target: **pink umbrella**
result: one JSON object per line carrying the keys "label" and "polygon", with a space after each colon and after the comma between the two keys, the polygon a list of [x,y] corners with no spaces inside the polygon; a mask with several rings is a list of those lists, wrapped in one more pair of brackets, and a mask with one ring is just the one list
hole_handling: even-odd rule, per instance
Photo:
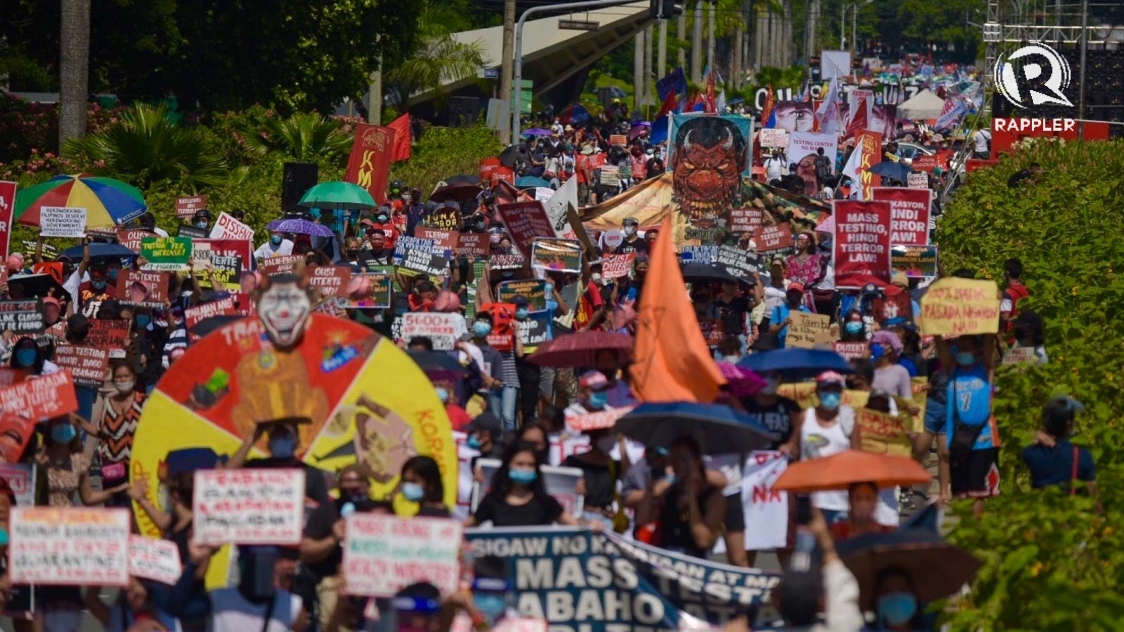
{"label": "pink umbrella", "polygon": [[766,386],[766,381],[755,372],[751,370],[742,368],[728,362],[718,361],[717,364],[722,374],[727,380],[730,393],[736,397],[753,397]]}

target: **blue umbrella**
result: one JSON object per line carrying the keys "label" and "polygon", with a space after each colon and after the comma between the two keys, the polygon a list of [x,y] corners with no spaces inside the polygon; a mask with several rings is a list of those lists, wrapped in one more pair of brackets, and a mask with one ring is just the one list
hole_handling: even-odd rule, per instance
{"label": "blue umbrella", "polygon": [[312,236],[329,237],[335,236],[332,230],[326,226],[312,222],[308,220],[296,218],[282,218],[270,222],[266,227],[269,231],[299,234],[303,234]]}
{"label": "blue umbrella", "polygon": [[876,164],[869,168],[868,171],[877,175],[890,178],[902,182],[906,182],[909,174],[913,172],[911,168],[899,162],[885,161]]}
{"label": "blue umbrella", "polygon": [[841,373],[853,373],[854,369],[842,356],[833,351],[815,349],[785,348],[748,355],[738,362],[737,366],[752,370],[762,375],[772,372],[779,372],[785,381],[799,381],[813,378],[824,371],[835,371]]}
{"label": "blue umbrella", "polygon": [[725,454],[767,449],[780,439],[749,418],[736,412],[728,406],[687,402],[643,403],[617,421],[616,430],[628,437],[649,446],[667,446],[680,437],[688,437],[696,440],[705,454]]}
{"label": "blue umbrella", "polygon": [[527,136],[548,136],[552,133],[548,130],[540,128],[531,128],[522,132],[522,135]]}
{"label": "blue umbrella", "polygon": [[[98,242],[94,242],[89,245],[91,259],[102,259],[106,258],[115,259],[136,257],[137,253],[122,245]],[[81,260],[83,256],[83,246],[74,246],[63,251],[59,257],[65,256],[73,261]]]}
{"label": "blue umbrella", "polygon": [[530,176],[524,176],[517,179],[514,185],[519,188],[529,188],[542,187],[549,188],[551,183],[541,178]]}

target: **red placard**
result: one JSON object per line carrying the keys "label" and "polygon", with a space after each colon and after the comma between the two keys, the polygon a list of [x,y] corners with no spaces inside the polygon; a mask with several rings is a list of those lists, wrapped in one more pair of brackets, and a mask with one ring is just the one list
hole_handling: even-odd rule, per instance
{"label": "red placard", "polygon": [[480,180],[487,185],[490,181],[496,169],[502,167],[502,164],[499,158],[488,158],[480,161],[479,174]]}
{"label": "red placard", "polygon": [[221,239],[194,239],[193,242],[200,249],[209,249],[213,256],[226,257],[233,256],[237,256],[241,258],[243,272],[244,271],[250,270],[253,259],[253,247],[252,242],[245,240]]}
{"label": "red placard", "polygon": [[117,320],[95,320],[89,320],[89,331],[85,341],[87,344],[108,349],[124,349],[129,331],[129,321]]}
{"label": "red placard", "polygon": [[891,259],[890,227],[892,210],[890,203],[885,201],[833,201],[833,214],[835,222],[834,252],[836,287],[859,288],[869,283],[886,284],[890,281]]}
{"label": "red placard", "polygon": [[192,196],[190,197],[181,197],[177,198],[175,207],[176,211],[176,216],[181,219],[191,219],[197,211],[206,208],[206,196]]}
{"label": "red placard", "polygon": [[10,245],[11,225],[13,217],[17,187],[16,182],[0,181],[0,258],[6,259],[9,253]]}
{"label": "red placard", "polygon": [[418,226],[415,230],[415,236],[422,239],[428,239],[434,241],[436,245],[447,250],[453,250],[458,247],[459,239],[459,233],[454,230],[446,230],[424,226]]}
{"label": "red placard", "polygon": [[493,320],[492,332],[488,335],[487,340],[490,345],[498,351],[511,351],[514,347],[515,319],[515,305],[508,303],[487,303],[482,306],[478,313],[487,313],[491,315]]}
{"label": "red placard", "polygon": [[497,205],[499,214],[514,242],[525,256],[529,256],[530,250],[536,238],[554,238],[555,234],[551,221],[540,201],[527,201]]}
{"label": "red placard", "polygon": [[509,168],[501,166],[501,167],[496,168],[492,171],[491,176],[493,183],[496,181],[503,181],[514,186],[515,178],[515,174],[513,170]]}
{"label": "red placard", "polygon": [[472,257],[478,257],[487,256],[490,251],[489,235],[485,233],[460,233],[458,239],[456,250],[457,255],[463,254]]}
{"label": "red placard", "polygon": [[56,348],[54,360],[60,367],[71,371],[75,383],[82,385],[98,387],[104,383],[109,371],[109,350],[88,345],[75,345],[63,344]]}
{"label": "red placard", "polygon": [[787,249],[792,247],[794,242],[792,232],[789,224],[786,223],[777,225],[761,225],[754,234],[753,238],[757,246],[758,252],[767,252]]}
{"label": "red placard", "polygon": [[240,315],[234,296],[228,296],[218,300],[189,307],[184,310],[185,323],[188,330],[192,330],[195,326],[204,320],[211,317],[225,315]]}
{"label": "red placard", "polygon": [[146,237],[156,237],[156,234],[148,231],[136,229],[121,230],[117,234],[118,242],[123,246],[139,254],[142,239]]}
{"label": "red placard", "polygon": [[396,132],[393,128],[363,124],[359,124],[356,129],[355,138],[349,160],[345,180],[365,188],[379,204],[386,203],[386,192],[390,167],[392,160]]}
{"label": "red placard", "polygon": [[603,258],[601,266],[602,270],[602,277],[608,279],[613,279],[627,276],[631,270],[633,262],[636,257],[637,253],[633,252],[632,253],[607,255]]}
{"label": "red placard", "polygon": [[6,462],[13,463],[19,462],[20,457],[40,419],[50,419],[77,411],[78,406],[73,379],[69,371],[63,370],[53,374],[42,376],[38,379],[21,382],[0,390],[0,443],[0,451]]}
{"label": "red placard", "polygon": [[348,285],[351,279],[351,266],[342,265],[340,266],[317,266],[311,269],[311,273],[309,277],[309,283],[311,287],[320,288],[323,297],[337,297],[346,296]]}
{"label": "red placard", "polygon": [[170,284],[170,273],[146,271],[121,270],[117,284],[119,300],[124,304],[157,307],[163,306],[168,298],[168,291]]}
{"label": "red placard", "polygon": [[928,155],[917,153],[912,160],[911,167],[915,170],[930,173],[938,166],[939,161],[937,155]]}
{"label": "red placard", "polygon": [[891,228],[890,241],[894,245],[925,246],[929,244],[929,226],[932,195],[929,189],[890,187],[874,188],[873,197],[874,201],[888,201],[891,206]]}

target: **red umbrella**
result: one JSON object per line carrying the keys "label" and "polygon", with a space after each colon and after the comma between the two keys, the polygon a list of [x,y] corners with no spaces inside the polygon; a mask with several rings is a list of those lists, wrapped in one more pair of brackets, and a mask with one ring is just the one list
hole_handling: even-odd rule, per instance
{"label": "red umbrella", "polygon": [[597,353],[603,350],[615,351],[622,365],[631,355],[633,340],[631,335],[599,331],[587,331],[562,336],[539,346],[528,359],[541,366],[564,368],[569,367],[592,367],[596,365],[595,357]]}

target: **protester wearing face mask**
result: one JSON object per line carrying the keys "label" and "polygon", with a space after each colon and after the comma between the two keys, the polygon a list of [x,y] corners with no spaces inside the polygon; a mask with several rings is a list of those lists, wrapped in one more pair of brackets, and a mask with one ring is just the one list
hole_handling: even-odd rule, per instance
{"label": "protester wearing face mask", "polygon": [[876,582],[875,611],[877,618],[876,629],[891,632],[909,632],[931,629],[924,620],[925,604],[920,603],[916,596],[912,580],[907,572],[899,568],[884,568],[878,575]]}
{"label": "protester wearing face mask", "polygon": [[373,215],[372,219],[360,223],[383,233],[385,240],[385,248],[393,252],[396,246],[397,240],[400,233],[398,229],[392,221],[391,211],[388,207],[384,206],[378,209]]}
{"label": "protester wearing face mask", "polygon": [[[842,403],[842,394],[845,384],[844,378],[837,372],[829,371],[820,374],[816,379],[817,406],[806,409],[800,424],[800,460],[805,461],[826,457],[851,449],[860,449],[861,441],[857,427],[855,411],[849,406]],[[822,491],[812,493],[812,505],[822,511],[829,524],[845,519],[849,505],[846,491]]]}
{"label": "protester wearing face mask", "polygon": [[623,254],[634,253],[648,254],[649,251],[647,242],[639,237],[638,233],[639,225],[639,221],[631,217],[624,220],[622,228],[624,235],[624,240],[617,247],[614,251],[614,254]]}
{"label": "protester wearing face mask", "polygon": [[840,332],[840,341],[845,342],[866,342],[866,326],[863,319],[862,313],[856,309],[852,309],[846,313],[842,319],[842,324]]}
{"label": "protester wearing face mask", "polygon": [[201,209],[195,213],[192,219],[192,225],[196,228],[206,231],[209,229],[211,220],[213,219],[212,213],[207,209]]}
{"label": "protester wearing face mask", "polygon": [[108,279],[108,268],[92,268],[89,273],[90,280],[82,283],[79,287],[79,294],[83,310],[88,316],[90,304],[95,304],[113,297],[117,296],[117,286]]}
{"label": "protester wearing face mask", "polygon": [[504,453],[501,465],[493,477],[489,491],[480,502],[474,514],[465,521],[466,528],[490,523],[495,527],[518,526],[547,526],[555,523],[568,526],[577,526],[577,520],[565,513],[558,501],[546,491],[535,449],[530,444],[516,443]]}
{"label": "protester wearing face mask", "polygon": [[595,356],[595,369],[604,376],[608,383],[604,390],[606,396],[607,406],[618,407],[632,406],[638,403],[629,385],[621,374],[621,359],[619,353],[613,350],[599,350]]}
{"label": "protester wearing face mask", "polygon": [[792,323],[791,312],[811,312],[804,303],[804,286],[796,282],[791,282],[786,289],[786,302],[774,308],[769,318],[770,325],[769,334],[776,337],[777,348],[785,348],[787,333],[787,327]]}
{"label": "protester wearing face mask", "polygon": [[583,516],[587,522],[599,522],[608,530],[614,530],[614,520],[619,513],[623,523],[627,526],[627,519],[623,514],[623,507],[617,494],[617,483],[629,468],[628,453],[622,444],[620,450],[621,460],[614,460],[609,453],[622,442],[611,430],[596,430],[588,432],[591,447],[589,451],[569,456],[562,462],[562,466],[576,468],[582,471],[582,478],[577,482],[576,493],[585,495],[585,502]]}
{"label": "protester wearing face mask", "polygon": [[423,455],[409,458],[402,466],[399,493],[405,500],[419,505],[416,516],[436,518],[449,518],[453,515],[444,501],[444,488],[439,467],[433,458]]}
{"label": "protester wearing face mask", "polygon": [[[92,430],[91,434],[97,438],[97,452],[100,460],[103,487],[114,487],[128,482],[132,443],[146,399],[144,390],[137,388],[137,376],[130,364],[122,359],[111,362],[111,370],[113,391],[102,394],[100,400],[95,404]],[[108,505],[114,507],[129,507],[129,500],[124,493],[114,497]]]}
{"label": "protester wearing face mask", "polygon": [[277,231],[271,231],[269,240],[262,244],[254,253],[255,261],[262,262],[272,257],[281,256],[289,256],[293,254],[294,246],[294,242],[284,238],[283,234]]}
{"label": "protester wearing face mask", "polygon": [[[316,503],[330,502],[323,471],[305,463],[299,458],[300,436],[299,425],[312,422],[307,418],[287,418],[278,420],[259,422],[253,430],[247,433],[242,445],[223,467],[227,469],[254,468],[297,468],[305,470],[306,498]],[[249,458],[249,453],[260,440],[264,434],[267,438],[266,447],[270,456]]]}
{"label": "protester wearing face mask", "polygon": [[46,469],[48,478],[48,498],[50,507],[64,508],[73,507],[73,496],[77,493],[83,505],[90,506],[103,504],[116,494],[127,490],[128,484],[124,483],[112,488],[106,488],[100,491],[94,489],[88,475],[90,460],[83,452],[83,445],[78,433],[76,422],[80,420],[75,414],[48,420],[44,426],[44,442],[42,450],[36,457],[37,462]]}

